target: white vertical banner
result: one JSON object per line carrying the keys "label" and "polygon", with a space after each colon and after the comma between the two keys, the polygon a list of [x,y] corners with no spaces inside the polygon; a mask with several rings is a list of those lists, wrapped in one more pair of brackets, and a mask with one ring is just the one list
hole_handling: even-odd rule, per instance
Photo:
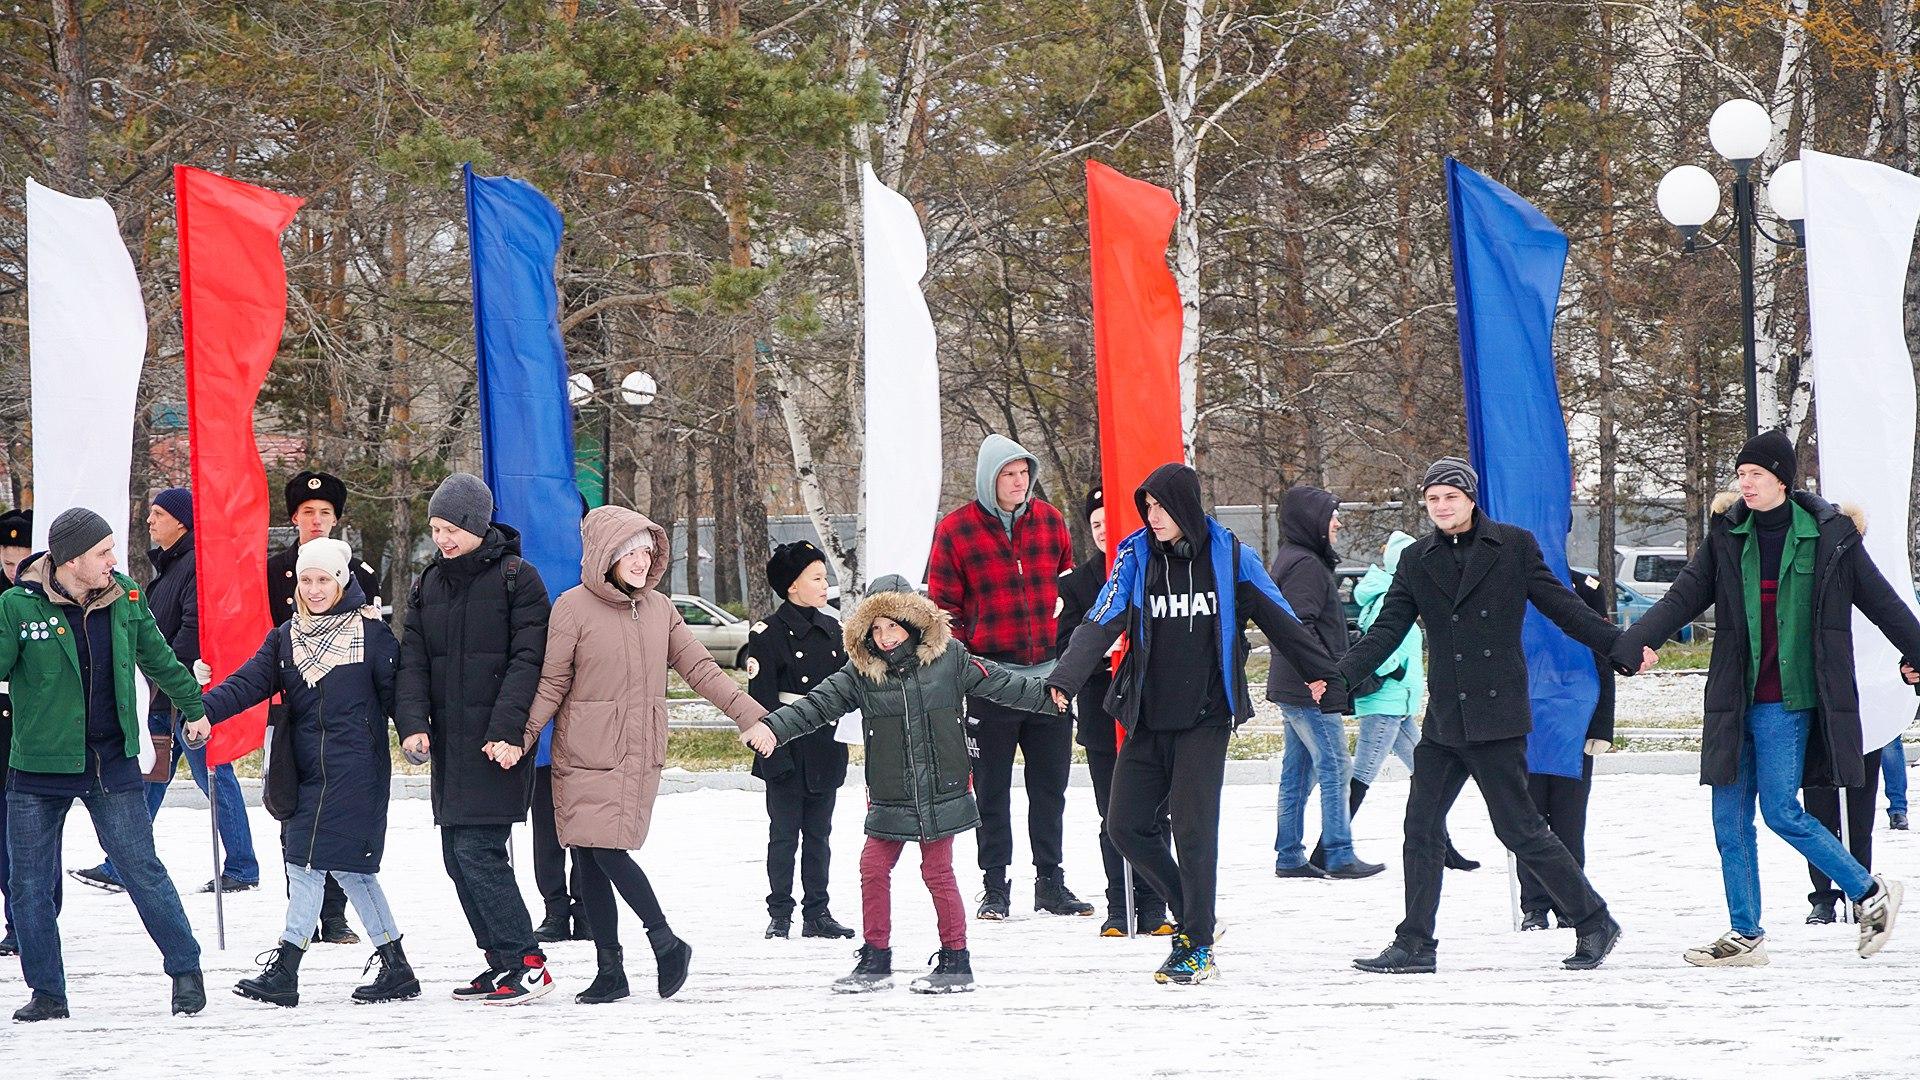
{"label": "white vertical banner", "polygon": [[[1916,386],[1903,326],[1903,294],[1920,208],[1920,178],[1868,161],[1803,150],[1810,327],[1822,493],[1829,500],[1863,509],[1868,523],[1864,549],[1907,606],[1920,616],[1908,550],[1913,453],[1916,435]],[[1916,712],[1916,695],[1898,676],[1899,651],[1857,610],[1852,615],[1864,751],[1878,749],[1908,727]]]}
{"label": "white vertical banner", "polygon": [[130,473],[135,409],[147,337],[144,303],[132,260],[121,237],[114,212],[104,200],[70,197],[27,179],[27,276],[33,460],[35,550],[45,550],[49,526],[60,512],[80,505],[101,514],[113,528],[121,568],[126,567],[130,504]]}
{"label": "white vertical banner", "polygon": [[896,572],[915,582],[923,581],[939,507],[942,466],[938,376],[935,331],[920,284],[927,271],[926,240],[912,203],[882,184],[869,164],[863,164],[864,341],[865,379],[865,548],[859,561],[864,583]]}

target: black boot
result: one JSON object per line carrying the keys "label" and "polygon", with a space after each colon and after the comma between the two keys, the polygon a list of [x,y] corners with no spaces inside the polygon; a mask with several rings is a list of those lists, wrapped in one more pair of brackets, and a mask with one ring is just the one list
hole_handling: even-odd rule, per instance
{"label": "black boot", "polygon": [[1444,867],[1450,870],[1469,871],[1478,870],[1482,864],[1478,861],[1470,859],[1460,854],[1455,848],[1448,839],[1444,859]]}
{"label": "black boot", "polygon": [[1408,944],[1397,938],[1392,944],[1375,957],[1355,959],[1352,964],[1359,970],[1379,974],[1400,974],[1433,973],[1437,970],[1437,954],[1433,948]]}
{"label": "black boot", "polygon": [[828,912],[824,911],[815,916],[807,917],[803,922],[802,937],[809,938],[849,939],[855,937],[855,931],[841,924]]}
{"label": "black boot", "polygon": [[1609,915],[1603,915],[1597,924],[1577,931],[1576,952],[1563,961],[1563,967],[1570,970],[1589,970],[1599,967],[1617,944],[1622,934],[1622,927]]}
{"label": "black boot", "polygon": [[984,872],[984,893],[976,915],[978,920],[1003,921],[1010,917],[1010,884],[1006,878],[1004,868],[996,868]]}
{"label": "black boot", "polygon": [[1532,910],[1525,912],[1519,930],[1524,931],[1543,931],[1549,928],[1548,914],[1546,910]]}
{"label": "black boot", "polygon": [[[1350,821],[1362,803],[1369,789],[1369,785],[1356,779],[1350,779],[1349,796],[1349,807]],[[1322,869],[1326,869],[1324,854],[1324,845],[1317,843],[1307,862]]]}
{"label": "black boot", "polygon": [[170,1004],[172,1014],[192,1016],[203,1010],[207,1003],[202,972],[197,970],[172,977]]}
{"label": "black boot", "polygon": [[13,932],[8,932],[4,938],[0,938],[0,957],[18,955],[19,949],[17,939]]}
{"label": "black boot", "polygon": [[648,932],[648,937],[656,958],[658,975],[658,993],[661,998],[669,998],[685,984],[693,949],[669,930]]}
{"label": "black boot", "polygon": [[361,940],[348,924],[345,916],[347,898],[342,887],[329,875],[323,885],[323,900],[318,925],[313,937],[314,941],[331,944],[358,944]]}
{"label": "black boot", "polygon": [[1809,925],[1821,925],[1834,924],[1837,919],[1836,907],[1837,901],[1832,896],[1816,895],[1813,900],[1811,909],[1805,921]]}
{"label": "black boot", "polygon": [[863,944],[857,952],[856,966],[851,974],[835,981],[831,988],[837,993],[866,993],[887,989],[892,986],[891,948],[884,949]]}
{"label": "black boot", "polygon": [[421,986],[403,951],[400,938],[379,947],[363,969],[363,975],[377,963],[382,968],[372,983],[357,987],[351,994],[354,1001],[365,1003],[372,1003],[405,1000],[417,997],[421,991]]}
{"label": "black boot", "polygon": [[[587,989],[576,995],[576,1002],[583,1004],[608,1003],[629,997],[630,989],[624,967],[622,946],[615,945],[596,947],[597,970],[595,978]],[[664,989],[661,996],[668,996]],[[683,967],[681,978],[685,979]]]}
{"label": "black boot", "polygon": [[65,1019],[71,1016],[66,1002],[36,991],[32,993],[29,1002],[11,1015],[15,1022],[35,1022],[54,1019]]}
{"label": "black boot", "polygon": [[572,918],[572,928],[570,940],[586,941],[592,939],[592,934],[590,922],[583,905],[576,902],[572,906],[571,914]]}
{"label": "black boot", "polygon": [[557,904],[549,902],[542,922],[535,929],[535,939],[545,944],[569,939],[572,930],[570,909],[564,900]]}
{"label": "black boot", "polygon": [[791,916],[773,916],[770,920],[764,935],[764,939],[789,939],[791,930]]}
{"label": "black boot", "polygon": [[265,964],[260,976],[241,980],[234,988],[235,995],[284,1007],[295,1007],[298,1003],[298,970],[305,951],[290,943],[281,941],[276,949],[260,954],[255,961]]}
{"label": "black boot", "polygon": [[967,949],[949,949],[942,947],[933,959],[937,960],[936,966],[926,975],[915,979],[910,983],[909,990],[914,993],[925,994],[942,994],[968,992],[973,991],[973,978],[970,966],[970,957]]}
{"label": "black boot", "polygon": [[1078,898],[1066,885],[1061,871],[1055,869],[1036,878],[1034,910],[1057,915],[1076,916],[1089,916],[1095,913],[1093,905]]}

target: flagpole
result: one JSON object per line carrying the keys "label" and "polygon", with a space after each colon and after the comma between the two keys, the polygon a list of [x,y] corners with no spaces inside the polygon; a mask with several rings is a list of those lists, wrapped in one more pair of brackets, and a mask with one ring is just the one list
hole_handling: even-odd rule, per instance
{"label": "flagpole", "polygon": [[1516,858],[1510,849],[1507,853],[1507,862],[1511,916],[1514,932],[1520,932],[1523,918],[1520,905],[1520,890],[1516,867]]}
{"label": "flagpole", "polygon": [[[225,950],[223,877],[221,866],[221,852],[218,822],[218,794],[217,775],[213,766],[204,765],[207,782],[207,794],[210,804],[210,826],[213,869],[213,880],[216,909],[217,945],[220,950]],[[201,751],[204,756],[206,744],[203,742]]]}

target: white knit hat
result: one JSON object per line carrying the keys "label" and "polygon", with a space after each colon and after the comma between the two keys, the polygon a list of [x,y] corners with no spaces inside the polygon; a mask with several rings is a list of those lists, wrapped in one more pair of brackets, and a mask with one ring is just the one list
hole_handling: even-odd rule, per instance
{"label": "white knit hat", "polygon": [[296,567],[296,574],[302,574],[309,569],[321,569],[331,574],[344,592],[350,580],[349,567],[351,556],[351,548],[346,542],[336,539],[321,537],[309,541],[300,546]]}

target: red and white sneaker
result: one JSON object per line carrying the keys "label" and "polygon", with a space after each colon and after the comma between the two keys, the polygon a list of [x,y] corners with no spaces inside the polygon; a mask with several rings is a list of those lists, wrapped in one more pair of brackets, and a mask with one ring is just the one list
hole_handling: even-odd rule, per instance
{"label": "red and white sneaker", "polygon": [[529,954],[522,957],[519,964],[498,979],[492,992],[483,999],[484,1004],[509,1006],[524,1004],[549,993],[555,986],[543,956]]}
{"label": "red and white sneaker", "polygon": [[455,1000],[469,1002],[482,1002],[493,993],[498,979],[511,969],[491,966],[472,979],[469,984],[458,987],[452,991],[452,996]]}

